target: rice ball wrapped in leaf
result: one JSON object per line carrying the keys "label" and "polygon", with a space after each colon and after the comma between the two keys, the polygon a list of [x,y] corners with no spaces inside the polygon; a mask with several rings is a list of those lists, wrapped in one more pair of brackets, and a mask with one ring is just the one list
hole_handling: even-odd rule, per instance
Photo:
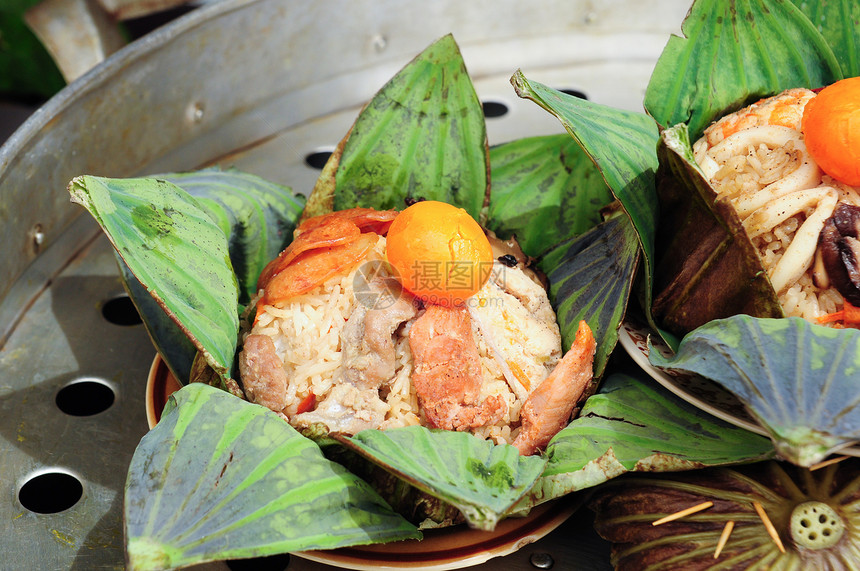
{"label": "rice ball wrapped in leaf", "polygon": [[[860,490],[860,460],[850,459],[813,471],[774,462],[761,463],[734,468],[710,469],[649,477],[621,478],[603,485],[592,498],[590,506],[596,513],[596,529],[600,535],[613,543],[612,561],[617,569],[743,569],[762,568],[831,570],[857,568],[860,563]],[[700,511],[663,523],[659,520],[695,506]]]}
{"label": "rice ball wrapped in leaf", "polygon": [[256,313],[239,358],[241,379],[248,399],[274,410],[297,428],[351,435],[367,429],[382,429],[417,425],[468,432],[497,443],[514,444],[523,455],[538,452],[569,420],[578,399],[591,380],[595,341],[584,322],[570,351],[562,358],[561,336],[546,290],[520,251],[509,248],[482,229],[464,210],[441,202],[421,201],[400,212],[356,208],[309,218],[298,226],[293,243],[261,273]]}
{"label": "rice ball wrapped in leaf", "polygon": [[[860,253],[856,220],[860,219],[860,193],[852,169],[860,168],[860,161],[851,144],[860,77],[837,82],[819,92],[803,88],[789,89],[722,117],[710,125],[692,146],[692,168],[680,177],[674,137],[680,133],[674,128],[664,138],[663,158],[676,166],[663,169],[662,196],[666,221],[661,290],[652,308],[671,330],[684,333],[714,318],[745,312],[760,317],[796,316],[820,323],[848,326],[856,325],[852,303],[860,303],[860,280],[857,272]],[[691,240],[693,208],[678,201],[678,180],[683,187],[695,186],[723,227],[712,232],[714,238]],[[732,262],[722,267],[713,254],[731,242],[734,253],[733,264],[743,268],[746,278],[731,278]],[[690,282],[710,287],[710,299],[693,309]],[[729,287],[718,284],[721,272]]]}

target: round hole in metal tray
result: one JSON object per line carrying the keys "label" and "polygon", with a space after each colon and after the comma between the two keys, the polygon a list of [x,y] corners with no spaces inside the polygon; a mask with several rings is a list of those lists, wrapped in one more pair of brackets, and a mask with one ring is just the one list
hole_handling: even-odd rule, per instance
{"label": "round hole in metal tray", "polygon": [[83,494],[83,487],[79,479],[73,475],[58,468],[49,468],[31,476],[21,487],[18,494],[19,502],[29,511],[42,514],[50,514],[62,512],[74,506],[81,498]]}
{"label": "round hole in metal tray", "polygon": [[588,100],[587,95],[583,92],[578,90],[566,88],[564,89],[560,89],[561,92],[581,99]]}
{"label": "round hole in metal tray", "polygon": [[330,150],[319,150],[307,154],[304,159],[305,164],[306,164],[312,168],[321,170],[325,165],[332,153]]}
{"label": "round hole in metal tray", "polygon": [[484,101],[482,104],[483,112],[486,118],[498,118],[507,114],[509,110],[508,105],[500,101]]}
{"label": "round hole in metal tray", "polygon": [[136,308],[133,303],[127,295],[121,295],[108,300],[103,304],[101,309],[103,317],[109,322],[116,325],[127,326],[131,326],[141,324],[142,320]]}
{"label": "round hole in metal tray", "polygon": [[68,384],[59,390],[55,398],[56,405],[62,412],[74,416],[92,416],[110,408],[116,399],[113,388],[100,379],[86,378],[76,380]]}

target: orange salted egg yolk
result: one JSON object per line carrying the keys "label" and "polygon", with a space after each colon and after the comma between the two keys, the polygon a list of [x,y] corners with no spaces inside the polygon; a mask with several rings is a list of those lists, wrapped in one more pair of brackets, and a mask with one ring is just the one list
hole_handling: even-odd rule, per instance
{"label": "orange salted egg yolk", "polygon": [[822,170],[835,179],[852,186],[860,186],[860,76],[838,81],[822,90],[806,104],[802,121],[802,130],[807,148],[811,156]]}
{"label": "orange salted egg yolk", "polygon": [[400,282],[405,289],[425,302],[448,306],[463,305],[466,299],[478,291],[488,280],[492,270],[493,256],[490,244],[481,226],[463,209],[439,201],[421,201],[410,206],[398,214],[391,225],[386,238],[387,260],[399,275]]}

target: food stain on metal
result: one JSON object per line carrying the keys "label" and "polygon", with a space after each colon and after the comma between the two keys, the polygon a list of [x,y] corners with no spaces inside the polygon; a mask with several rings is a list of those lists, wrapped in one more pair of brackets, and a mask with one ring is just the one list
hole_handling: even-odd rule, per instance
{"label": "food stain on metal", "polygon": [[205,113],[205,107],[203,103],[199,101],[195,101],[190,104],[187,110],[187,117],[189,121],[193,124],[197,124],[201,123],[204,117]]}
{"label": "food stain on metal", "polygon": [[35,224],[29,232],[30,241],[32,245],[33,251],[34,254],[38,254],[44,244],[45,240],[45,235],[41,224]]}
{"label": "food stain on metal", "polygon": [[383,52],[386,48],[388,44],[386,37],[381,34],[375,34],[371,39],[371,45],[375,51],[379,53]]}
{"label": "food stain on metal", "polygon": [[61,543],[73,547],[75,546],[75,542],[73,538],[55,529],[51,529],[51,534]]}

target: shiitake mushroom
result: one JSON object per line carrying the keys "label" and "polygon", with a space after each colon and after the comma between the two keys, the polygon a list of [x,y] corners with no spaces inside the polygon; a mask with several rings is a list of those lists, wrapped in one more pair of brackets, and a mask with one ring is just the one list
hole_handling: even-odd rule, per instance
{"label": "shiitake mushroom", "polygon": [[814,275],[815,284],[820,288],[833,287],[849,302],[856,306],[860,305],[860,207],[841,202],[826,223],[820,235],[816,255]]}

